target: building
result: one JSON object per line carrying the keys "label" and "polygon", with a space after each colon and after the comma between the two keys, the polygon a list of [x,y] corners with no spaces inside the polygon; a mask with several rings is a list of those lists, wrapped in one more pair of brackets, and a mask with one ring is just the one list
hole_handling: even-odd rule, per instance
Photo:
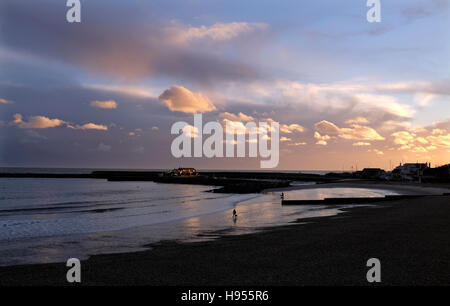
{"label": "building", "polygon": [[434,168],[428,168],[424,170],[424,178],[428,181],[446,181],[450,180],[450,163],[446,165],[441,166]]}
{"label": "building", "polygon": [[177,168],[179,169],[174,169],[171,171],[169,173],[170,176],[197,176],[198,174],[198,172],[193,168]]}
{"label": "building", "polygon": [[383,169],[377,168],[364,168],[361,172],[360,170],[360,175],[362,178],[369,179],[385,179],[386,177],[386,173]]}
{"label": "building", "polygon": [[416,180],[420,181],[423,174],[424,170],[430,168],[430,164],[428,163],[404,163],[406,164],[401,164],[395,168],[392,172],[392,175],[394,179],[406,180],[411,181]]}

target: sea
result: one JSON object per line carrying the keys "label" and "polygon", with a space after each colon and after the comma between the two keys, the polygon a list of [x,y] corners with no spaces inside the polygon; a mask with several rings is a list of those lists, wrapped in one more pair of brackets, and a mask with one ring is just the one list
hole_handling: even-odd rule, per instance
{"label": "sea", "polygon": [[[151,248],[154,244],[166,241],[190,242],[216,239],[224,235],[238,235],[266,230],[272,226],[287,225],[305,218],[336,215],[351,205],[337,207],[323,206],[281,206],[280,192],[268,192],[260,194],[223,194],[209,192],[217,186],[165,184],[150,182],[111,182],[101,179],[5,178],[0,178],[0,266],[26,264],[64,262],[69,258],[85,259],[92,255],[139,251]],[[379,189],[351,188],[314,188],[310,189],[285,191],[285,196],[291,199],[322,199],[326,197],[371,196],[381,196],[397,192]],[[0,168],[0,172],[83,173],[90,173],[93,169]],[[311,184],[311,182],[294,182],[293,185]],[[232,218],[233,209],[237,210],[238,218]]]}

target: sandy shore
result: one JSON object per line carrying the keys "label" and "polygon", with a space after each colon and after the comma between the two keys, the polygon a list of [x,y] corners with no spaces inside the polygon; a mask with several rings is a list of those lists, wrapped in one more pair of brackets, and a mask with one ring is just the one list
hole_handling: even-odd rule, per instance
{"label": "sandy shore", "polygon": [[[163,243],[151,250],[133,253],[94,256],[82,263],[82,285],[118,284],[129,285],[366,285],[367,259],[374,257],[381,260],[382,285],[450,285],[450,196],[437,196],[383,203],[374,207],[355,208],[337,216],[300,220],[309,223],[278,227],[261,233],[238,236],[228,236],[209,242],[178,244],[174,242]],[[67,268],[61,263],[40,265],[16,266],[0,268],[0,285],[64,285]]]}

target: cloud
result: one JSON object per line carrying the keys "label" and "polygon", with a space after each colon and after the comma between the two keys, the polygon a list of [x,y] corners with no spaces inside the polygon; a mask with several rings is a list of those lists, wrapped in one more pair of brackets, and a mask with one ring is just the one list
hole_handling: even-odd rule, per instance
{"label": "cloud", "polygon": [[340,129],[339,128],[339,127],[335,125],[335,124],[325,120],[323,120],[315,124],[315,128],[321,133],[332,134],[339,134]]}
{"label": "cloud", "polygon": [[447,131],[443,129],[433,129],[432,131],[432,135],[442,135],[446,133]]}
{"label": "cloud", "polygon": [[43,129],[56,127],[61,126],[66,126],[67,128],[85,130],[108,130],[108,127],[104,125],[100,125],[92,123],[89,123],[81,125],[74,125],[66,121],[57,118],[51,119],[47,117],[43,116],[32,116],[28,117],[28,121],[23,121],[23,116],[17,113],[13,115],[14,120],[13,120],[12,124],[20,128],[27,129]]}
{"label": "cloud", "polygon": [[191,125],[186,125],[182,130],[183,134],[191,138],[195,138],[199,136],[199,132],[198,128],[195,127]]}
{"label": "cloud", "polygon": [[0,99],[0,103],[3,104],[12,104],[15,102],[1,98]]}
{"label": "cloud", "polygon": [[294,142],[296,143],[291,143],[287,145],[294,146],[302,146],[308,144],[305,142]]}
{"label": "cloud", "polygon": [[346,124],[368,124],[370,123],[366,118],[362,117],[356,117],[356,118],[345,121]]}
{"label": "cloud", "polygon": [[414,101],[418,106],[423,107],[428,106],[431,102],[436,96],[435,94],[425,93],[418,93],[414,95]]}
{"label": "cloud", "polygon": [[388,120],[381,123],[380,130],[385,131],[391,132],[395,130],[402,130],[406,128],[410,128],[411,127],[411,123],[410,122],[402,121]]}
{"label": "cloud", "polygon": [[377,154],[378,155],[384,155],[384,152],[380,150],[376,149],[371,149],[373,150],[368,150],[368,152],[373,152]]}
{"label": "cloud", "polygon": [[357,142],[352,144],[354,145],[352,146],[370,146],[371,144],[372,143],[364,142]]}
{"label": "cloud", "polygon": [[426,139],[422,137],[419,137],[415,140],[418,142],[422,144],[428,144],[428,140],[426,140]]}
{"label": "cloud", "polygon": [[28,122],[24,121],[23,122],[23,118],[21,114],[16,114],[15,113],[14,118],[13,124],[17,125],[19,128],[32,129],[42,129],[55,127],[60,126],[66,124],[66,122],[62,120],[55,118],[56,119],[52,119],[42,116],[32,116],[28,117]]}
{"label": "cloud", "polygon": [[[44,114],[51,120],[58,118],[70,120],[72,128],[106,130],[100,123],[118,122],[117,129],[109,126],[113,148],[120,148],[120,141],[130,142],[129,150],[117,150],[130,153],[133,148],[143,144],[149,149],[154,141],[163,143],[151,158],[152,163],[167,164],[163,153],[166,141],[161,136],[166,132],[169,122],[183,115],[169,112],[167,102],[158,103],[158,96],[172,85],[176,84],[207,97],[217,112],[208,113],[209,120],[227,110],[223,118],[242,122],[270,117],[280,122],[280,136],[292,140],[284,142],[284,146],[309,144],[304,156],[297,156],[295,161],[286,156],[283,167],[317,167],[315,160],[326,159],[314,153],[315,143],[329,144],[337,159],[356,160],[362,165],[367,154],[360,154],[370,148],[381,149],[394,161],[406,151],[388,151],[389,146],[397,148],[404,145],[394,145],[392,133],[399,131],[413,132],[408,120],[413,115],[418,117],[410,122],[424,122],[446,114],[435,109],[445,108],[445,99],[439,96],[449,93],[450,82],[403,81],[401,77],[424,78],[430,75],[421,73],[422,67],[411,65],[421,44],[399,50],[400,45],[380,48],[367,68],[349,70],[342,79],[342,68],[356,58],[344,52],[327,63],[326,56],[317,53],[306,44],[278,43],[286,32],[276,24],[267,32],[267,26],[248,22],[233,22],[231,14],[218,23],[216,17],[189,19],[192,25],[166,21],[168,14],[177,17],[164,6],[156,5],[152,18],[148,18],[149,1],[135,1],[131,3],[110,5],[89,4],[89,15],[102,16],[75,26],[64,23],[55,11],[59,8],[47,1],[42,5],[32,6],[21,0],[5,1],[2,28],[0,38],[1,49],[16,50],[29,60],[22,62],[30,67],[26,70],[16,72],[23,75],[11,81],[35,87],[26,94],[20,89],[8,89],[2,97],[14,100],[19,108],[15,112],[24,114],[23,122],[28,114]],[[70,75],[76,83],[96,82],[107,85],[88,85],[77,95],[66,95],[68,86],[63,90],[59,82],[47,82],[52,91],[47,93],[28,79],[47,75],[39,63],[54,63],[55,71]],[[70,132],[61,128],[42,132],[54,141],[57,136],[66,142],[80,142],[80,148],[88,147],[82,140],[89,141],[91,148],[95,148],[99,140],[92,142],[101,132]],[[113,116],[107,122],[92,117],[99,112],[89,108],[78,111],[79,101],[105,101],[110,100],[131,104],[116,111],[102,111],[102,116]],[[448,132],[440,127],[441,132],[433,134],[415,132],[415,147],[434,148],[440,153]],[[383,68],[375,63],[394,64],[390,80],[401,80],[397,83],[376,84],[376,79],[387,80],[379,73]],[[315,131],[304,133],[323,119],[328,120],[329,133],[317,130],[320,139],[312,138]],[[129,139],[128,132],[136,133],[134,127],[147,125],[145,137]],[[336,38],[331,35],[326,38],[317,37],[312,40],[322,45],[335,45]],[[437,108],[414,114],[414,108],[431,103]],[[265,49],[258,39],[263,37],[275,38]],[[29,130],[12,128],[10,139]],[[387,138],[386,142],[368,140],[377,134]],[[267,71],[273,78],[259,78],[259,71]],[[184,102],[172,107],[185,113]],[[152,125],[158,126],[163,132],[149,132]],[[404,67],[412,69],[418,73],[404,73]],[[252,22],[261,16],[244,15],[249,17]],[[187,112],[197,111],[197,102]],[[77,139],[63,139],[68,134],[73,135]],[[433,77],[441,77],[438,70]],[[372,146],[355,146],[365,143]],[[320,78],[324,71],[327,77]],[[320,83],[313,80],[328,80]]]}
{"label": "cloud", "polygon": [[157,126],[152,126],[151,130],[155,131],[159,130],[159,127]]}
{"label": "cloud", "polygon": [[189,42],[207,39],[214,41],[227,41],[242,35],[264,30],[268,28],[267,24],[261,23],[235,22],[229,23],[217,23],[210,26],[190,27],[186,27],[182,25],[178,25],[170,27],[164,29],[170,41],[176,43],[189,43]]}
{"label": "cloud", "polygon": [[324,135],[322,136],[319,132],[315,132],[313,137],[319,140],[315,143],[318,145],[322,145],[325,146],[329,143],[326,141],[332,138],[328,135]]}
{"label": "cloud", "polygon": [[448,10],[449,5],[447,0],[434,0],[430,1],[428,0],[421,3],[417,3],[409,4],[403,8],[402,13],[403,17],[405,17],[408,22],[412,22],[419,19],[424,18],[430,17],[444,12]]}
{"label": "cloud", "polygon": [[[248,130],[243,122],[237,121],[231,121],[225,118],[224,120],[223,118],[223,126],[227,134],[235,134],[239,135],[248,134],[258,134],[264,130],[262,128],[256,127],[249,130]],[[226,128],[230,126],[230,129]]]}
{"label": "cloud", "polygon": [[[258,121],[255,117],[239,112],[237,115],[229,112],[225,112],[218,115],[223,119],[225,124],[228,122],[233,125],[231,122],[239,122]],[[300,132],[300,133],[305,131],[304,127],[298,124],[279,124],[279,132],[287,134],[291,134],[295,132]],[[270,123],[275,122],[275,120],[271,118],[265,118],[260,120],[260,121],[269,123],[266,130],[263,131],[262,128],[258,127],[249,133],[254,133],[258,134],[262,132],[267,133],[271,132],[271,127]],[[234,124],[234,125],[238,130],[245,129],[243,124]],[[282,139],[291,139],[286,137],[285,137]],[[264,116],[269,115],[265,113]]]}
{"label": "cloud", "polygon": [[364,94],[355,94],[354,97],[358,102],[358,106],[360,109],[367,108],[377,108],[383,110],[388,113],[393,114],[400,117],[410,118],[414,115],[415,111],[411,106],[404,104],[399,103],[395,97],[391,96],[362,93]]}
{"label": "cloud", "polygon": [[349,128],[341,128],[338,136],[344,139],[361,140],[384,140],[385,138],[380,135],[377,131],[371,128],[370,127],[357,125],[356,124]]}
{"label": "cloud", "polygon": [[394,143],[400,145],[405,145],[412,144],[415,140],[416,135],[407,131],[399,131],[401,132],[396,132],[391,135],[394,137]]}
{"label": "cloud", "polygon": [[427,152],[427,149],[422,146],[414,146],[416,147],[412,148],[411,152],[416,153],[423,153]]}
{"label": "cloud", "polygon": [[117,104],[116,102],[112,100],[107,100],[109,101],[92,101],[90,104],[91,107],[93,107],[105,109],[115,109],[117,108]]}
{"label": "cloud", "polygon": [[[395,91],[396,93],[400,91],[399,86],[394,86],[390,84],[340,83],[305,83],[283,79],[267,81],[263,80],[248,85],[244,85],[242,89],[244,95],[261,99],[279,101],[295,105],[302,105],[307,107],[314,111],[339,112],[346,110],[350,113],[357,114],[358,117],[368,120],[363,114],[372,114],[376,113],[387,114],[392,118],[410,118],[415,114],[415,110],[411,105],[400,103],[395,96],[384,94],[385,91]],[[416,94],[419,90],[408,84],[407,92],[411,94]],[[446,92],[446,88],[448,84],[442,84],[442,92]]]}
{"label": "cloud", "polygon": [[291,138],[285,137],[284,136],[280,138],[279,141],[282,142],[291,141]]}
{"label": "cloud", "polygon": [[142,129],[138,128],[133,131],[128,133],[129,136],[141,136]]}
{"label": "cloud", "polygon": [[34,130],[32,129],[26,129],[25,132],[25,137],[20,139],[20,142],[23,143],[38,143],[43,140],[47,140],[48,138],[45,136],[40,134]]}
{"label": "cloud", "polygon": [[367,126],[363,126],[356,124],[352,124],[350,128],[340,128],[333,123],[325,120],[323,120],[315,124],[315,127],[319,132],[334,135],[344,139],[359,140],[384,140],[385,138],[380,135],[377,131]]}
{"label": "cloud", "polygon": [[[430,81],[420,81],[416,80],[410,81],[404,81],[391,83],[379,84],[375,84],[369,85],[373,90],[379,92],[398,93],[402,93],[418,95],[418,96],[414,98],[426,97],[427,93],[436,96],[446,96],[450,95],[450,80],[446,79]],[[371,88],[366,88],[367,91]]]}
{"label": "cloud", "polygon": [[230,121],[243,121],[241,122],[255,121],[255,118],[251,116],[247,115],[243,114],[245,113],[240,112],[236,115],[228,112],[225,112],[218,115],[222,118],[226,119]]}
{"label": "cloud", "polygon": [[216,110],[216,108],[207,96],[199,92],[198,93],[194,93],[183,87],[174,85],[169,89],[165,90],[159,97],[159,100],[166,104],[167,107],[172,111],[177,111],[187,113],[203,113],[212,111]]}
{"label": "cloud", "polygon": [[450,122],[447,121],[435,123],[433,126],[418,128],[414,130],[405,130],[392,133],[393,140],[394,144],[399,145],[398,150],[407,150],[416,153],[424,153],[428,151],[433,151],[439,149],[446,149],[450,148],[450,134],[445,126],[450,126]]}
{"label": "cloud", "polygon": [[281,124],[280,127],[280,132],[287,133],[289,134],[294,132],[295,131],[300,132],[304,132],[304,127],[300,125],[296,124],[291,124],[289,125],[285,124]]}
{"label": "cloud", "polygon": [[81,86],[85,88],[92,89],[102,91],[118,94],[141,98],[156,98],[157,95],[153,93],[151,89],[144,87],[140,86],[120,85],[115,85],[93,84],[84,84]]}
{"label": "cloud", "polygon": [[[208,24],[195,27],[165,20],[161,17],[149,19],[146,9],[158,15],[153,5],[140,3],[143,1],[129,1],[125,4],[103,5],[94,4],[89,7],[89,15],[102,17],[79,23],[76,28],[70,24],[62,23],[58,9],[52,1],[43,1],[39,6],[32,9],[23,1],[14,0],[5,2],[0,31],[0,42],[2,47],[36,57],[74,66],[90,74],[118,77],[133,80],[154,76],[186,79],[203,84],[219,80],[245,80],[260,77],[260,71],[249,64],[239,52],[233,57],[223,55],[226,51],[224,45],[234,43],[232,48],[251,50],[261,46],[257,42],[263,38],[266,25],[258,23],[237,22]],[[240,39],[238,44],[235,39]]]}
{"label": "cloud", "polygon": [[87,123],[87,124],[72,126],[68,126],[69,128],[83,130],[101,130],[105,131],[109,129],[108,128],[106,125],[102,125],[91,123]]}
{"label": "cloud", "polygon": [[428,136],[427,139],[432,145],[432,147],[439,147],[450,148],[450,133],[446,135],[430,136]]}

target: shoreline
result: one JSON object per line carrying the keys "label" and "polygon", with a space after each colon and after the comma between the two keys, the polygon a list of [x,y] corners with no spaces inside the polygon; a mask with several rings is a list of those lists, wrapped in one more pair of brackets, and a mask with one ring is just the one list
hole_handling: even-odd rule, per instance
{"label": "shoreline", "polygon": [[[393,190],[399,192],[408,192],[414,194],[418,194],[415,187],[419,187],[428,194],[445,193],[441,192],[432,191],[432,188],[450,191],[450,183],[446,182],[436,183],[423,183],[392,181],[385,181],[362,179],[351,179],[342,177],[339,173],[330,173],[325,175],[301,173],[273,172],[251,172],[247,171],[239,172],[226,172],[220,171],[202,172],[198,172],[198,175],[188,176],[168,176],[166,172],[162,171],[120,171],[111,170],[107,171],[93,171],[90,173],[44,173],[20,172],[14,173],[4,172],[0,172],[0,178],[48,178],[67,179],[71,178],[90,179],[105,179],[108,181],[151,181],[156,183],[171,184],[186,184],[210,186],[217,186],[209,192],[220,193],[240,194],[257,193],[262,193],[297,190],[301,189],[345,187],[354,188],[365,188]],[[290,185],[294,181],[301,182],[315,182],[315,184],[307,185]]]}
{"label": "shoreline", "polygon": [[[450,285],[449,245],[450,227],[450,196],[432,197],[400,201],[347,209],[335,216],[298,219],[295,223],[263,229],[256,233],[240,235],[225,235],[211,241],[182,243],[174,241],[164,241],[151,245],[153,249],[138,252],[104,255],[95,255],[82,262],[83,285],[275,285],[368,285],[365,278],[366,260],[372,257],[380,258],[383,268],[383,285]],[[64,263],[0,267],[0,285],[67,285],[65,278],[66,268]]]}
{"label": "shoreline", "polygon": [[429,195],[441,195],[450,192],[450,185],[446,184],[422,184],[412,183],[386,182],[370,181],[356,180],[354,181],[343,181],[328,183],[322,183],[299,185],[286,187],[265,189],[262,193],[279,192],[301,190],[327,188],[357,188],[378,189],[394,191],[399,193],[406,192],[412,195],[422,194]]}

